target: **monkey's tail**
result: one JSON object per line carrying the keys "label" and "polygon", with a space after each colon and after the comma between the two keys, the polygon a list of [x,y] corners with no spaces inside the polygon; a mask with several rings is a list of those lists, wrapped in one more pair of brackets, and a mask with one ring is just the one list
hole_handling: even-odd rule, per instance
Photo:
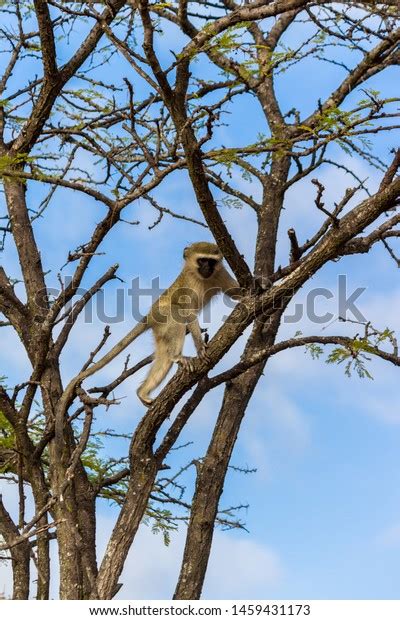
{"label": "monkey's tail", "polygon": [[140,335],[149,329],[149,326],[147,322],[147,317],[144,317],[130,332],[110,349],[102,358],[92,365],[79,375],[79,382],[101,369],[114,359],[118,355]]}

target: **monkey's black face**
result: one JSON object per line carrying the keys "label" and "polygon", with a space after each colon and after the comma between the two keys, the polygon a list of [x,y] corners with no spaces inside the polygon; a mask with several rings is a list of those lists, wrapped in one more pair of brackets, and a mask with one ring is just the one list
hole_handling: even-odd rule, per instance
{"label": "monkey's black face", "polygon": [[218,261],[217,259],[208,258],[204,257],[197,258],[198,271],[201,276],[206,279],[213,275]]}

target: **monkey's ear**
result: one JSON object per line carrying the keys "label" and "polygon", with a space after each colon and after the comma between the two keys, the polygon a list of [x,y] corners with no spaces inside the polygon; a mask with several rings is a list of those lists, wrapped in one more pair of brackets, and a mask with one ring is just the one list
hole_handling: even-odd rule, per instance
{"label": "monkey's ear", "polygon": [[187,247],[185,247],[183,253],[183,259],[186,260],[187,258],[187,252],[189,248]]}

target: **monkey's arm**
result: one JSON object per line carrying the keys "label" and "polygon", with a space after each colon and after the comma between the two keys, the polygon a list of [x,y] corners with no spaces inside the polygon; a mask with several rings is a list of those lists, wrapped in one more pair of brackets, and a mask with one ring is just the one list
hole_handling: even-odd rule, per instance
{"label": "monkey's arm", "polygon": [[219,274],[219,283],[221,287],[222,292],[228,295],[232,300],[239,301],[245,294],[244,289],[240,287],[238,282],[231,276],[224,267]]}
{"label": "monkey's arm", "polygon": [[191,334],[199,357],[204,357],[206,353],[206,344],[203,339],[201,329],[197,317],[195,320],[190,322],[187,326],[189,331]]}

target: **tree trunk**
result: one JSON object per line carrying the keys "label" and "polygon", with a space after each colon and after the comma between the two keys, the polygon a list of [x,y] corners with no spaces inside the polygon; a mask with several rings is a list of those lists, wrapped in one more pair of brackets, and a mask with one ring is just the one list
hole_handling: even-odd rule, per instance
{"label": "tree trunk", "polygon": [[4,505],[0,493],[0,532],[5,541],[10,547],[10,553],[12,562],[13,584],[13,599],[18,600],[27,600],[29,597],[30,583],[30,545],[28,540],[23,540],[18,544],[14,544],[20,535],[18,528],[10,516]]}
{"label": "tree trunk", "polygon": [[[224,398],[218,419],[207,453],[199,468],[193,500],[184,553],[180,574],[173,598],[179,600],[200,599],[209,558],[220,497],[222,493],[229,461],[250,399],[264,369],[266,361],[251,368],[226,386]],[[254,353],[259,345],[273,344],[280,323],[281,311],[270,322],[265,330],[261,324],[257,325],[243,355]]]}
{"label": "tree trunk", "polygon": [[[37,535],[37,593],[36,600],[49,600],[50,578],[50,569],[49,546],[49,541],[47,531]],[[44,518],[38,522],[38,527],[47,522],[46,518]]]}
{"label": "tree trunk", "polygon": [[223,488],[227,469],[246,408],[263,368],[263,364],[249,370],[233,382],[225,391],[224,399],[217,424],[208,450],[203,462],[200,466],[193,500],[184,553],[179,579],[174,595],[174,599],[199,599],[201,594],[210,554],[219,501]]}
{"label": "tree trunk", "polygon": [[150,446],[140,445],[140,436],[132,447],[137,447],[134,457],[130,459],[131,473],[128,489],[124,505],[121,511],[107,547],[99,572],[96,589],[92,593],[91,598],[95,599],[108,600],[113,598],[120,588],[118,580],[123,569],[124,563],[136,533],[143,518],[159,467],[159,463],[154,457]]}
{"label": "tree trunk", "polygon": [[[65,490],[61,493],[76,444],[71,425],[65,423],[61,438],[51,440],[49,447],[50,463],[50,484],[53,494],[59,498],[54,507],[54,517],[58,521],[57,532],[60,572],[60,599],[88,599],[97,575],[96,539],[95,495],[84,468],[79,458],[73,473],[72,479]],[[42,395],[47,419],[53,419],[57,408],[57,404],[63,392],[59,370],[58,361],[50,361],[42,379],[43,386]]]}
{"label": "tree trunk", "polygon": [[[37,592],[36,596],[37,600],[49,600],[50,576],[49,540],[47,530],[37,535],[37,544],[36,548],[37,556]],[[46,482],[40,465],[34,464],[31,468],[30,479],[35,505],[35,512],[40,512],[46,504],[49,498]],[[38,527],[46,526],[48,522],[47,514],[43,516],[38,522]]]}
{"label": "tree trunk", "polygon": [[11,552],[13,577],[13,594],[12,598],[15,600],[27,600],[29,597],[30,583],[30,552],[29,543],[21,543],[14,548]]}

